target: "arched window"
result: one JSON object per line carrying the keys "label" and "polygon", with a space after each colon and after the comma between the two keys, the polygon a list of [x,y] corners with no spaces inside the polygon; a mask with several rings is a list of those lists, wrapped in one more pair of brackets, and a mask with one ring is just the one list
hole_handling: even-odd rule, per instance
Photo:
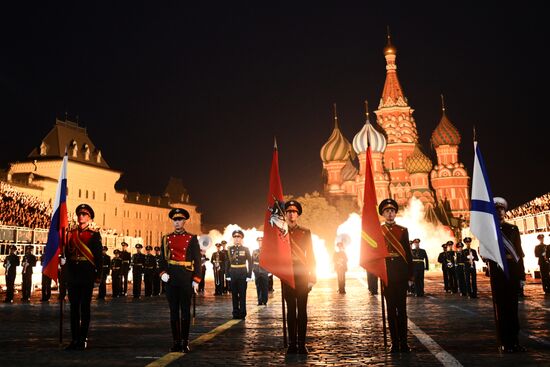
{"label": "arched window", "polygon": [[90,158],[90,149],[88,144],[86,142],[83,147],[85,160],[87,160],[87,162]]}
{"label": "arched window", "polygon": [[43,156],[47,154],[47,146],[43,141],[40,146],[40,155]]}
{"label": "arched window", "polygon": [[74,139],[71,143],[71,147],[72,155],[73,157],[77,157],[78,151],[78,146],[75,140]]}

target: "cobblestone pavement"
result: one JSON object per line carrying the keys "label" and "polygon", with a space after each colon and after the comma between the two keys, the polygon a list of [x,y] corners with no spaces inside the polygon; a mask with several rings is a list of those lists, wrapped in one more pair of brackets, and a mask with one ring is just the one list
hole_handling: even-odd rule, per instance
{"label": "cobblestone pavement", "polygon": [[[420,365],[486,366],[492,364],[503,366],[536,366],[547,365],[550,358],[550,297],[544,296],[539,280],[531,281],[526,287],[526,297],[520,302],[521,342],[529,350],[525,353],[500,355],[496,348],[493,313],[488,278],[479,274],[479,298],[473,300],[457,295],[443,293],[440,272],[428,273],[426,284],[426,298],[408,297],[409,329],[409,343],[413,350],[411,354],[393,355],[384,352],[380,298],[368,294],[365,277],[356,278],[349,275],[345,295],[337,294],[336,279],[320,280],[310,295],[308,310],[309,320],[307,345],[310,351],[308,356],[285,356],[282,337],[280,290],[277,283],[267,306],[257,306],[255,287],[251,282],[248,288],[248,315],[245,321],[231,319],[231,295],[214,297],[207,281],[206,294],[197,296],[196,319],[190,336],[192,353],[186,355],[174,353],[166,354],[171,342],[167,302],[163,296],[135,300],[130,297],[104,301],[93,301],[89,350],[71,353],[63,350],[58,344],[59,306],[56,300],[41,304],[38,291],[30,303],[22,304],[18,295],[14,304],[0,304],[0,360],[2,366],[145,366],[149,364],[159,366],[311,366]],[[64,340],[66,345],[70,338],[68,305],[65,305]]]}

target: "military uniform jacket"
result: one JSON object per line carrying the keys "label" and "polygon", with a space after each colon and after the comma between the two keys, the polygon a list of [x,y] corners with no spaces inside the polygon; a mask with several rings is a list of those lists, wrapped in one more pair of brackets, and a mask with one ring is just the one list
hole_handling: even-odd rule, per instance
{"label": "military uniform jacket", "polygon": [[[462,252],[464,256],[464,261],[466,266],[475,268],[476,267],[476,263],[475,262],[479,260],[476,249],[472,249],[464,248]],[[470,254],[473,258],[470,260],[468,257]]]}
{"label": "military uniform jacket", "polygon": [[455,252],[453,251],[444,251],[439,254],[438,258],[438,262],[442,264],[442,267],[448,268],[454,268],[455,264],[454,257]]}
{"label": "military uniform jacket", "polygon": [[337,272],[345,272],[347,271],[347,267],[348,259],[346,254],[345,251],[334,252],[334,256],[333,258],[335,270]]}
{"label": "military uniform jacket", "polygon": [[121,251],[119,255],[119,257],[121,260],[122,266],[121,271],[127,273],[129,270],[131,259],[132,258],[131,254],[127,251]]}
{"label": "military uniform jacket", "polygon": [[539,244],[535,247],[534,251],[535,255],[538,259],[538,265],[540,266],[544,266],[548,264],[550,245],[540,244]]}
{"label": "military uniform jacket", "polygon": [[116,273],[120,273],[122,268],[122,259],[119,258],[121,257],[114,257],[111,262],[111,269],[113,274]]}
{"label": "military uniform jacket", "polygon": [[252,266],[252,260],[250,252],[247,246],[240,245],[238,246],[234,245],[228,248],[228,260],[226,263],[226,273],[230,277],[239,274],[245,274],[247,278],[251,278]]}
{"label": "military uniform jacket", "polygon": [[289,228],[289,238],[291,246],[291,251],[294,275],[297,276],[304,276],[308,277],[308,282],[312,283],[316,283],[316,262],[312,242],[311,233],[309,229],[300,226],[296,226],[293,228]]}
{"label": "military uniform jacket", "polygon": [[36,256],[32,254],[25,254],[22,259],[21,266],[23,267],[22,274],[32,274],[33,272],[33,267],[36,265],[37,261]]}
{"label": "military uniform jacket", "polygon": [[521,239],[518,227],[506,222],[500,223],[500,228],[502,232],[514,246],[515,251],[519,258],[518,262],[515,261],[510,254],[506,254],[510,276],[520,280],[525,280],[525,272],[524,265],[523,261],[524,253],[521,246]]}
{"label": "military uniform jacket", "polygon": [[458,266],[462,266],[466,265],[466,261],[469,260],[465,257],[467,256],[465,252],[462,250],[458,251],[456,251],[455,254],[456,265]]}
{"label": "military uniform jacket", "polygon": [[76,228],[70,231],[67,245],[65,247],[65,255],[67,259],[66,267],[68,284],[84,284],[88,285],[101,278],[101,274],[103,262],[101,237],[99,232],[86,227],[85,229]]}
{"label": "military uniform jacket", "polygon": [[20,261],[19,258],[16,254],[12,254],[7,256],[4,260],[4,264],[3,265],[5,269],[6,267],[6,276],[9,277],[13,276],[14,278],[16,275],[16,267],[20,265]]}
{"label": "military uniform jacket", "polygon": [[107,277],[109,275],[110,271],[111,259],[109,255],[106,254],[101,257],[103,257],[102,264],[103,262],[102,271],[102,275],[103,277]]}
{"label": "military uniform jacket", "polygon": [[395,223],[390,224],[386,223],[382,225],[382,231],[384,235],[386,245],[388,250],[389,256],[387,259],[398,258],[406,263],[406,267],[402,269],[396,274],[391,275],[388,271],[388,279],[393,278],[396,280],[404,280],[411,279],[413,274],[413,264],[411,251],[409,241],[408,229]]}
{"label": "military uniform jacket", "polygon": [[183,231],[179,233],[173,232],[162,237],[161,252],[159,263],[160,274],[167,272],[171,278],[176,275],[176,272],[183,270],[191,275],[193,280],[198,283],[200,282],[202,277],[201,266],[201,259],[200,246],[196,235]]}
{"label": "military uniform jacket", "polygon": [[429,262],[427,254],[425,250],[423,249],[412,249],[411,252],[412,258],[414,263],[424,263],[425,267],[425,270],[429,270]]}
{"label": "military uniform jacket", "polygon": [[144,271],[147,273],[153,273],[156,268],[156,265],[157,261],[155,255],[149,254],[150,255],[145,255],[144,266]]}
{"label": "military uniform jacket", "polygon": [[255,275],[266,275],[269,273],[259,265],[260,263],[260,255],[261,253],[260,249],[255,249],[252,253],[253,270]]}
{"label": "military uniform jacket", "polygon": [[220,250],[213,253],[211,257],[211,261],[213,265],[214,270],[219,271],[219,270],[223,270],[225,271],[226,264],[225,257],[225,252],[224,252]]}
{"label": "military uniform jacket", "polygon": [[132,256],[131,266],[132,264],[132,272],[135,273],[142,273],[145,261],[145,255],[141,253],[137,253]]}

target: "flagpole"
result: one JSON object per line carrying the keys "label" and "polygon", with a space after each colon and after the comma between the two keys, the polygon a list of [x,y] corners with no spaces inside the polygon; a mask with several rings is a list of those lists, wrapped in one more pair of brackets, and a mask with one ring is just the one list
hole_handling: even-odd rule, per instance
{"label": "flagpole", "polygon": [[283,282],[282,280],[280,281],[281,285],[281,290],[282,310],[283,330],[283,344],[284,348],[287,348],[288,346],[287,338],[286,321],[285,303],[284,296],[284,291]]}
{"label": "flagpole", "polygon": [[[490,281],[491,289],[491,296],[493,308],[494,317],[496,328],[496,338],[499,345],[502,343],[499,336],[500,335],[499,318],[494,297],[495,292],[494,291],[493,287],[493,283],[494,282]],[[494,268],[498,265],[494,262],[495,261],[489,260],[487,264],[489,268],[489,274],[491,277],[491,274],[496,274],[492,271],[496,270],[498,270]]]}
{"label": "flagpole", "polygon": [[380,278],[381,292],[381,299],[382,315],[383,331],[384,349],[387,350],[387,333],[386,324],[385,303],[385,287],[383,282]]}
{"label": "flagpole", "polygon": [[[63,298],[59,297],[60,303],[59,301],[60,306],[59,311],[59,345],[61,346],[63,342],[63,316],[64,296]],[[64,226],[62,229],[62,234],[61,241],[60,245],[62,250],[64,249],[64,246],[66,234],[66,229]],[[60,290],[63,279],[62,280],[63,274],[63,273],[62,269],[59,273],[58,282],[58,291]],[[65,265],[60,265],[63,266]],[[60,294],[61,296],[61,291]]]}

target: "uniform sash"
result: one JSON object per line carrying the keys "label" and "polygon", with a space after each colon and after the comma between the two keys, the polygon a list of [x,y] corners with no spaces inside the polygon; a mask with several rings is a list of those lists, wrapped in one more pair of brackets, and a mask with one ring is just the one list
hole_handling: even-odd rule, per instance
{"label": "uniform sash", "polygon": [[390,253],[392,248],[394,250],[408,263],[406,255],[404,250],[400,242],[395,236],[389,229],[388,226],[384,225],[382,227],[382,231],[387,243],[389,246]]}
{"label": "uniform sash", "polygon": [[93,254],[89,247],[84,243],[80,237],[79,231],[77,229],[75,232],[74,230],[72,237],[73,243],[78,251],[91,263],[95,266],[95,263]]}

